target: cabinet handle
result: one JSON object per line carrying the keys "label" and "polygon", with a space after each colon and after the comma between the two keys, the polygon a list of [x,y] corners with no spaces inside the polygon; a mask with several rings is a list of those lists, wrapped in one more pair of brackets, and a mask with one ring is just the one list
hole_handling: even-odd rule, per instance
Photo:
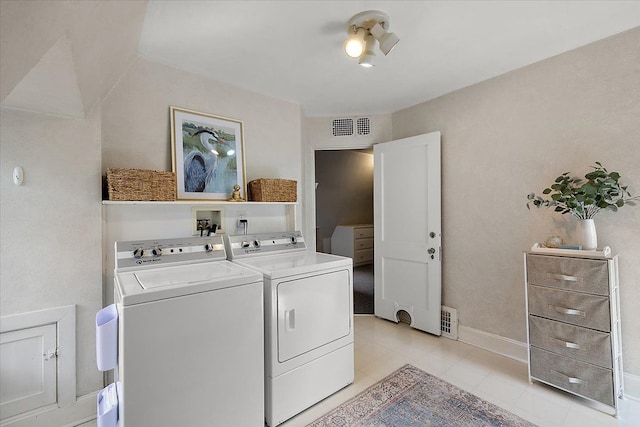
{"label": "cabinet handle", "polygon": [[581,347],[579,344],[567,341],[560,338],[553,338],[563,344],[565,347],[573,349],[580,349]]}
{"label": "cabinet handle", "polygon": [[574,384],[583,384],[585,381],[581,379],[576,377],[572,377],[561,372],[554,370],[551,371],[554,372],[564,377],[568,380],[569,383]]}
{"label": "cabinet handle", "polygon": [[553,310],[559,313],[569,315],[579,315],[584,316],[585,312],[580,310],[563,307],[559,306],[549,305],[548,307]]}
{"label": "cabinet handle", "polygon": [[578,278],[575,276],[571,276],[562,274],[552,273],[548,273],[547,275],[552,278],[565,281],[573,282],[577,282]]}

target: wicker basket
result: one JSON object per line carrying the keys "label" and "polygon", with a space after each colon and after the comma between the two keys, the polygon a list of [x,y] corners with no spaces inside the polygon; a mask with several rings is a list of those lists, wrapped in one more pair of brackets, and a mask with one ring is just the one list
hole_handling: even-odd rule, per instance
{"label": "wicker basket", "polygon": [[248,182],[248,196],[250,201],[269,202],[297,202],[297,181],[293,180],[279,179],[266,179],[262,178]]}
{"label": "wicker basket", "polygon": [[135,169],[113,168],[108,168],[107,173],[107,181],[109,200],[124,201],[176,201],[176,182],[175,173],[163,171]]}

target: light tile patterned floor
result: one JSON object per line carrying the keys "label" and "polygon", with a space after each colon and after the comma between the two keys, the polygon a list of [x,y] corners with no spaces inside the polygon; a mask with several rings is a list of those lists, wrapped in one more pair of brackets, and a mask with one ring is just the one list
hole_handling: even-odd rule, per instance
{"label": "light tile patterned floor", "polygon": [[[526,364],[461,342],[437,337],[415,330],[404,324],[397,324],[370,316],[355,316],[355,361],[356,373],[354,383],[284,423],[281,427],[302,427],[370,386],[404,365],[409,363],[518,415],[542,427],[640,427],[640,402],[627,399],[622,401],[620,418],[616,418],[591,408],[575,397],[538,383],[529,383]],[[85,427],[96,427],[96,422],[92,421],[81,425]]]}
{"label": "light tile patterned floor", "polygon": [[461,342],[437,337],[415,330],[404,324],[397,324],[371,316],[355,316],[356,379],[353,384],[284,423],[281,427],[302,427],[365,389],[407,363],[411,364],[516,414],[542,427],[640,427],[640,401],[623,400],[621,416],[616,418],[586,406],[583,401],[547,386],[537,383],[529,383],[526,364]]}

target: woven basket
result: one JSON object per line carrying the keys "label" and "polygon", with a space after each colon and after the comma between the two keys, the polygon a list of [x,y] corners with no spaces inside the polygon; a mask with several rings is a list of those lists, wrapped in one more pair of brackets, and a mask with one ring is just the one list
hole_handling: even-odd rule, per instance
{"label": "woven basket", "polygon": [[250,201],[269,202],[297,202],[297,181],[293,180],[279,179],[266,179],[262,178],[248,182],[248,196]]}
{"label": "woven basket", "polygon": [[176,201],[176,182],[175,173],[163,171],[135,169],[113,168],[108,168],[107,173],[107,181],[109,200],[124,201]]}

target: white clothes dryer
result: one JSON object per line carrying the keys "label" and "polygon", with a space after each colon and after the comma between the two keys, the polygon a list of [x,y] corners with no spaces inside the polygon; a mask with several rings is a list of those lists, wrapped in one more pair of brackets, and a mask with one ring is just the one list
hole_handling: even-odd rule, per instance
{"label": "white clothes dryer", "polygon": [[227,261],[222,236],[174,239],[116,242],[115,303],[118,313],[118,354],[115,376],[118,393],[119,427],[155,426],[264,426],[264,392],[263,277],[255,271]]}
{"label": "white clothes dryer", "polygon": [[272,427],[278,425],[353,382],[354,375],[352,259],[308,250],[301,231],[246,235],[226,236],[227,255],[233,262],[260,272],[264,276],[265,316],[265,412],[267,424]]}

